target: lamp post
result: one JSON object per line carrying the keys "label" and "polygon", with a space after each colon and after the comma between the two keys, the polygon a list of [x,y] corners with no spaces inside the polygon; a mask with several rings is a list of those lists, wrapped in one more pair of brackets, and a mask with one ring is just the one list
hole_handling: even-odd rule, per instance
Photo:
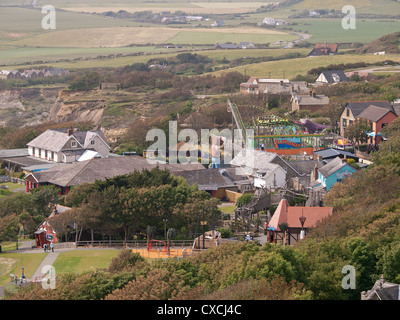
{"label": "lamp post", "polygon": [[166,224],[168,220],[167,219],[163,219],[164,225],[164,229],[165,241],[167,239],[166,226]]}
{"label": "lamp post", "polygon": [[205,226],[207,225],[207,221],[204,220],[204,206],[203,209],[203,220],[200,222],[203,227],[203,249],[205,249]]}
{"label": "lamp post", "polygon": [[306,220],[306,216],[305,218],[303,214],[303,209],[302,211],[302,215],[303,216],[299,217],[299,220],[301,224],[302,229],[301,227],[300,239],[303,239],[304,237],[304,225]]}

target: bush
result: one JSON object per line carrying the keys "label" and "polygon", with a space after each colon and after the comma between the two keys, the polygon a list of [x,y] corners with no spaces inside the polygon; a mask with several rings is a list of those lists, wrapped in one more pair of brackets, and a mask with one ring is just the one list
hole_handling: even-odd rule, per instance
{"label": "bush", "polygon": [[218,228],[220,229],[216,229],[221,233],[221,237],[224,238],[229,238],[233,237],[234,234],[233,231],[227,228]]}
{"label": "bush", "polygon": [[141,255],[137,253],[133,253],[131,250],[127,249],[126,250],[122,250],[120,254],[117,257],[113,258],[111,263],[108,269],[109,272],[117,272],[132,268],[138,261],[144,261],[144,258],[140,256]]}
{"label": "bush", "polygon": [[244,206],[249,203],[250,203],[251,200],[253,196],[252,194],[243,194],[237,201],[237,206],[239,207]]}

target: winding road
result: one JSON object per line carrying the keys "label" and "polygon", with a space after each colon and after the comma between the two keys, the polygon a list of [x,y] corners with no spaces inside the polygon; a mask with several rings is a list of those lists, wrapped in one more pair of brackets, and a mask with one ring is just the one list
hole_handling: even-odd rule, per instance
{"label": "winding road", "polygon": [[310,39],[308,38],[312,37],[308,34],[298,32],[294,32],[292,33],[301,37],[298,39],[287,43],[283,48],[291,48],[295,45],[294,44],[304,40]]}

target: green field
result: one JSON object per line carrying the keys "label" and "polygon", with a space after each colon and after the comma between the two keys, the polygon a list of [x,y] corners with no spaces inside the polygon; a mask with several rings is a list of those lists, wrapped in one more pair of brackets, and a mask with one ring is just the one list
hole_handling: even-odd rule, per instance
{"label": "green field", "polygon": [[232,68],[212,73],[217,76],[232,71],[236,71],[250,75],[248,76],[263,77],[269,76],[272,78],[285,78],[292,79],[298,75],[306,75],[308,71],[314,68],[326,66],[333,64],[339,64],[354,63],[362,61],[366,63],[375,63],[382,62],[386,60],[392,60],[400,63],[400,54],[390,54],[382,56],[368,55],[345,54],[343,55],[327,56],[307,58],[300,58],[278,61],[271,61]]}
{"label": "green field", "polygon": [[[182,0],[149,1],[139,0],[120,0],[110,3],[98,0],[88,0],[83,2],[76,0],[55,0],[50,3],[56,7],[57,17],[56,30],[43,30],[41,26],[42,14],[39,7],[48,3],[43,0],[38,0],[35,8],[31,7],[31,0],[21,0],[17,1],[5,0],[0,3],[0,65],[4,68],[27,66],[48,65],[67,68],[117,67],[139,62],[146,62],[153,57],[172,56],[178,49],[165,49],[165,44],[181,45],[181,50],[200,50],[193,45],[210,45],[228,42],[236,43],[250,41],[264,44],[269,42],[272,47],[278,40],[289,41],[299,37],[280,27],[275,29],[263,28],[242,24],[247,23],[261,23],[264,17],[286,18],[305,10],[330,9],[340,10],[348,2],[343,0],[332,2],[320,0],[305,0],[294,5],[269,12],[254,12],[261,6],[269,3],[260,1],[220,0],[216,1],[194,0],[190,1]],[[306,19],[287,19],[295,25],[288,26],[294,31],[307,33],[312,36],[307,41],[314,43],[322,41],[344,43],[358,42],[367,43],[386,34],[400,31],[400,20],[380,19],[357,19],[356,30],[343,30],[340,19],[329,19],[308,18]],[[111,19],[95,14],[84,13],[87,8],[92,8],[87,12],[92,12],[99,8],[116,11],[127,9],[131,11],[145,10],[174,12],[179,9],[192,9],[210,11],[209,13],[222,14],[234,10],[243,14],[229,14],[222,17],[227,25],[222,28],[209,28],[209,25],[219,17],[213,14],[209,20],[200,22],[201,27],[193,27],[193,24],[177,25],[168,25],[149,23],[140,23],[131,19]],[[356,13],[393,15],[400,12],[400,2],[388,0],[375,1],[371,0],[357,0],[350,3],[356,7]],[[234,51],[220,54],[228,56],[254,56],[256,51]],[[297,74],[297,66],[289,70],[283,63],[282,68],[278,73]],[[110,59],[105,57],[111,55],[123,55],[134,54],[139,52],[144,54],[139,56],[124,56]],[[217,56],[219,52],[202,53]],[[266,50],[265,55],[275,54]],[[263,63],[257,68],[264,68]],[[26,7],[16,7],[22,4]]]}
{"label": "green field", "polygon": [[[31,7],[31,0],[16,1],[6,0],[0,4],[0,64],[4,67],[23,65],[47,65],[51,63],[54,67],[77,68],[85,68],[107,66],[119,66],[137,62],[146,62],[150,59],[146,56],[132,57],[121,57],[114,59],[92,59],[101,56],[136,53],[138,52],[168,54],[177,50],[162,48],[166,44],[182,45],[186,49],[195,49],[192,45],[210,45],[228,42],[236,43],[249,41],[272,45],[279,40],[288,41],[298,38],[291,31],[280,28],[269,29],[239,24],[248,23],[259,23],[267,16],[286,18],[305,10],[328,9],[340,10],[347,3],[343,0],[328,3],[321,0],[305,0],[294,5],[269,12],[254,12],[261,6],[269,2],[234,0],[205,1],[167,0],[163,1],[119,0],[111,4],[98,0],[88,0],[83,2],[75,0],[55,0],[50,4],[55,6],[57,14],[56,30],[43,30],[40,23],[44,16],[39,7],[48,3],[43,0],[38,0],[35,8]],[[383,35],[400,30],[400,21],[384,19],[358,19],[356,30],[342,30],[340,19],[325,19],[308,18],[306,19],[289,19],[294,25],[289,26],[294,30],[307,33],[312,36],[308,41],[313,43],[320,42],[369,42]],[[91,8],[88,12],[93,12],[97,8],[116,11],[127,9],[131,11],[150,10],[154,12],[192,9],[221,14],[234,10],[239,13],[253,12],[241,15],[231,14],[224,16],[226,27],[209,29],[209,25],[219,16],[213,16],[207,21],[200,22],[201,27],[194,27],[190,24],[182,25],[166,25],[150,23],[140,23],[130,19],[111,19],[99,15],[84,13],[86,8]],[[400,9],[400,1],[381,0],[379,4],[371,0],[358,0],[352,2],[358,13],[393,14]]]}
{"label": "green field", "polygon": [[116,257],[120,252],[120,250],[108,249],[94,249],[92,250],[74,250],[60,253],[57,258],[53,265],[56,271],[57,276],[58,275],[66,273],[81,273],[87,271],[93,271],[97,269],[104,268],[108,268],[111,262],[112,258]]}
{"label": "green field", "polygon": [[32,276],[37,269],[44,258],[46,253],[0,253],[0,286],[9,283],[11,279],[9,275],[11,273],[15,275],[20,278],[21,277],[22,267],[24,267],[24,272],[26,277],[29,278]]}
{"label": "green field", "polygon": [[279,34],[268,34],[252,33],[249,29],[248,33],[241,32],[236,34],[233,30],[232,33],[208,32],[202,32],[184,31],[169,39],[167,42],[175,44],[186,44],[190,43],[197,44],[206,44],[225,43],[229,42],[234,43],[245,42],[249,42],[249,41],[260,44],[270,43],[271,45],[276,42],[280,40],[285,41],[289,41],[297,39],[298,37],[294,35],[285,33]]}
{"label": "green field", "polygon": [[358,19],[356,23],[356,29],[352,29],[346,30],[342,28],[341,21],[340,19],[295,19],[294,21],[299,24],[294,26],[293,25],[293,30],[307,33],[313,36],[308,41],[313,43],[322,42],[342,43],[347,42],[349,43],[354,42],[368,43],[384,35],[400,31],[400,20],[372,20]]}
{"label": "green field", "polygon": [[[0,59],[4,64],[0,66],[0,68],[13,68],[11,69],[21,68],[20,63],[25,63],[24,67],[50,65],[54,67],[61,67],[71,69],[97,68],[104,67],[108,67],[115,68],[133,64],[134,63],[146,63],[151,59],[175,57],[177,54],[174,49],[169,49],[157,48],[157,50],[166,52],[154,54],[151,50],[143,55],[135,56],[127,56],[112,58],[113,59],[107,58],[84,60],[79,60],[67,62],[51,62],[61,59],[62,57],[66,58],[69,57],[61,54],[61,49],[58,49],[61,56],[53,55],[54,56],[45,55],[37,57],[33,60],[29,61],[29,56],[17,58]],[[277,49],[249,49],[227,50],[212,50],[194,51],[198,54],[207,56],[212,59],[221,60],[224,58],[231,60],[246,57],[276,57],[291,53],[297,52],[305,56],[310,52],[310,49],[298,48],[300,49]],[[40,60],[49,62],[38,63],[34,62]],[[93,53],[93,58],[99,54]],[[0,50],[0,56],[2,54]],[[18,49],[13,50],[18,51]]]}

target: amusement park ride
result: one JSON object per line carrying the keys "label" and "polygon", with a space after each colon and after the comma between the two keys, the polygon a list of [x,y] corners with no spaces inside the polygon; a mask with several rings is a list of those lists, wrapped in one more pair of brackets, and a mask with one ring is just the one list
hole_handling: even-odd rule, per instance
{"label": "amusement park ride", "polygon": [[[238,107],[228,100],[228,111],[231,112],[236,127],[245,133],[247,129],[254,129],[254,145],[250,147],[276,153],[280,155],[286,155],[305,154],[312,155],[314,151],[324,147],[324,136],[323,129],[330,126],[317,125],[310,122],[304,123],[287,119],[272,115],[261,116],[253,120],[252,126],[246,126],[241,117]],[[310,124],[312,124],[312,130]],[[243,138],[246,140],[246,136]]]}

